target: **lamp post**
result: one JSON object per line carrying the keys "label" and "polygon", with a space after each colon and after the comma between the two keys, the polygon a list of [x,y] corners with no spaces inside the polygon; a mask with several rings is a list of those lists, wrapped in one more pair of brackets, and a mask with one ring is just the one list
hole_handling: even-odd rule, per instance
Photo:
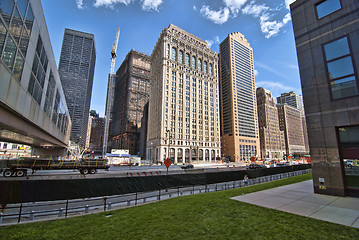
{"label": "lamp post", "polygon": [[167,129],[169,130],[166,130],[166,132],[168,135],[168,154],[167,158],[170,158],[170,135],[171,129]]}

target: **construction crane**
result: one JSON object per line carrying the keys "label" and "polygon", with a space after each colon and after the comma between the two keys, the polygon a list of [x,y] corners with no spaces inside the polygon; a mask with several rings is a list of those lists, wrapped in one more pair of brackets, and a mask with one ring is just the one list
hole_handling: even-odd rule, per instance
{"label": "construction crane", "polygon": [[112,118],[111,114],[113,103],[114,90],[115,72],[115,64],[117,48],[120,34],[120,28],[118,28],[117,31],[115,40],[113,43],[111,53],[111,67],[108,82],[106,106],[104,120],[105,118],[105,125],[103,141],[103,157],[106,155],[108,142],[110,119]]}

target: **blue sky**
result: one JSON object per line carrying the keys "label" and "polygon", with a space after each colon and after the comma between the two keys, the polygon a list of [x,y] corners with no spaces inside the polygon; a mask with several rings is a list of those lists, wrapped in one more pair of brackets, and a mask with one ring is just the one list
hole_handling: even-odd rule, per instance
{"label": "blue sky", "polygon": [[116,61],[116,69],[119,67],[128,52],[133,49],[150,55],[163,28],[167,27],[171,23],[208,42],[213,50],[217,53],[219,44],[229,33],[238,32],[244,34],[253,49],[255,65],[257,87],[263,87],[271,91],[275,97],[283,92],[294,91],[301,95],[299,74],[293,33],[288,6],[293,0],[274,0],[268,1],[256,0],[122,0],[41,0],[57,64],[59,60],[64,29],[68,28],[91,33],[95,35],[95,40],[97,56],[91,104],[91,108],[103,115],[105,108],[108,75],[110,70],[110,53],[118,27],[121,28]]}

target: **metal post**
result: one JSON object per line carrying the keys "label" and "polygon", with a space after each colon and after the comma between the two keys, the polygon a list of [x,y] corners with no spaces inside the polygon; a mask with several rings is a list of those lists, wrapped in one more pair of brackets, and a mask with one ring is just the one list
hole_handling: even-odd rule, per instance
{"label": "metal post", "polygon": [[85,213],[88,214],[89,212],[89,205],[86,205],[85,208]]}
{"label": "metal post", "polygon": [[215,189],[217,193],[217,182],[216,184],[216,188]]}
{"label": "metal post", "polygon": [[67,199],[66,204],[65,217],[67,217],[68,211],[68,205],[69,201]]}
{"label": "metal post", "polygon": [[2,224],[3,220],[3,213],[0,213],[0,224]]}
{"label": "metal post", "polygon": [[34,213],[36,212],[32,211],[31,210],[29,217],[29,221],[33,221],[34,219]]}
{"label": "metal post", "polygon": [[20,206],[18,219],[18,223],[20,223],[22,211],[22,203]]}
{"label": "metal post", "polygon": [[159,188],[158,200],[160,200],[160,198],[161,190]]}
{"label": "metal post", "polygon": [[107,197],[104,197],[103,201],[104,205],[104,211],[106,211],[107,199]]}
{"label": "metal post", "polygon": [[110,201],[108,204],[108,210],[111,210],[112,208],[112,203]]}
{"label": "metal post", "polygon": [[135,206],[137,206],[138,193],[136,191],[135,198]]}
{"label": "metal post", "polygon": [[128,206],[132,205],[130,204],[131,200],[127,200],[127,206]]}
{"label": "metal post", "polygon": [[60,208],[59,211],[58,217],[63,217],[64,209],[65,208]]}
{"label": "metal post", "polygon": [[194,195],[194,190],[195,186],[193,185],[192,195],[193,193]]}
{"label": "metal post", "polygon": [[143,203],[146,203],[146,198],[144,198],[143,201]]}
{"label": "metal post", "polygon": [[180,196],[180,193],[179,186],[177,192],[178,192],[178,196]]}

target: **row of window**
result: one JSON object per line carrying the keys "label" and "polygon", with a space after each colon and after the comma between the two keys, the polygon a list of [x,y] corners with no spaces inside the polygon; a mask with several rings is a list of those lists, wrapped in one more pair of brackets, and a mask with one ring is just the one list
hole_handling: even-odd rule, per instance
{"label": "row of window", "polygon": [[[202,61],[202,59],[201,58],[197,58],[194,56],[190,57],[190,54],[188,53],[185,54],[185,59],[184,56],[184,52],[181,50],[178,51],[178,55],[177,52],[177,48],[173,47],[172,46],[171,59],[174,61],[176,61],[189,67],[191,66],[194,69],[198,69],[196,70],[202,71],[207,74],[213,75],[213,64],[211,63],[208,64],[207,61]],[[169,56],[169,50],[168,51],[168,58]],[[168,50],[170,47],[168,44]]]}

